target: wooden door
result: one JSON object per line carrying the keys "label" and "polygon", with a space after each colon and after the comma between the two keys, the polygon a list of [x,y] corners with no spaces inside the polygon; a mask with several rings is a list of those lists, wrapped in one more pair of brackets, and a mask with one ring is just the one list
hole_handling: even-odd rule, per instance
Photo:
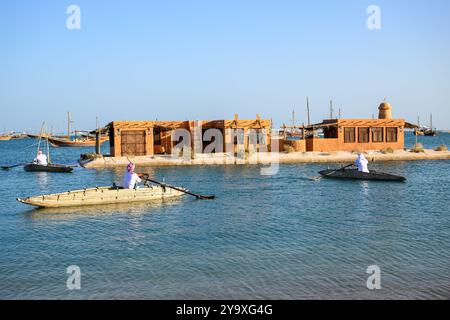
{"label": "wooden door", "polygon": [[146,155],[146,147],[145,130],[139,131],[123,131],[121,134],[121,144],[122,156],[142,156]]}

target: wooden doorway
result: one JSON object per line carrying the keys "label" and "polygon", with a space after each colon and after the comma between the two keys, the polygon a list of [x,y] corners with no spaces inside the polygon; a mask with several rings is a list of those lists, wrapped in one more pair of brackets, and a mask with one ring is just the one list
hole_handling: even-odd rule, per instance
{"label": "wooden doorway", "polygon": [[146,143],[145,130],[140,130],[138,131],[123,131],[121,134],[121,151],[122,156],[146,156]]}

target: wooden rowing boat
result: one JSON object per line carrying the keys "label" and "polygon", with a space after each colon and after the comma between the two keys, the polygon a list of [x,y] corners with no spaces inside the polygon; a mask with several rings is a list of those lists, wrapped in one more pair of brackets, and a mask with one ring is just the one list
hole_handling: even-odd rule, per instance
{"label": "wooden rowing boat", "polygon": [[24,166],[24,170],[28,172],[54,172],[65,173],[69,173],[73,171],[73,167],[68,166],[64,165],[57,164],[39,165],[41,164],[29,163],[31,164],[27,164]]}
{"label": "wooden rowing boat", "polygon": [[[180,197],[186,193],[167,187],[161,186],[146,186],[146,187],[135,189],[125,189],[113,187],[102,187],[78,190],[55,194],[46,195],[24,198],[17,198],[17,201],[29,205],[44,208],[73,207],[84,206],[110,204],[128,203],[137,202],[148,202]],[[181,191],[186,189],[179,188]]]}
{"label": "wooden rowing boat", "polygon": [[326,178],[348,179],[367,180],[390,181],[396,181],[401,182],[407,180],[404,177],[376,171],[370,171],[370,173],[360,172],[356,169],[341,169],[337,170],[330,169],[324,170],[319,172],[320,175]]}
{"label": "wooden rowing boat", "polygon": [[[49,137],[48,140],[52,146],[57,147],[85,147],[94,146],[97,144],[96,143],[95,139],[85,138],[87,139],[73,139],[75,140]],[[105,138],[101,138],[100,140],[100,144],[102,144],[108,140]]]}
{"label": "wooden rowing boat", "polygon": [[37,148],[36,158],[37,159],[41,146],[41,142],[43,138],[46,143],[47,159],[48,164],[44,165],[37,163],[37,160],[35,162],[26,164],[24,166],[24,170],[28,172],[52,172],[69,173],[73,171],[73,167],[65,165],[57,164],[53,164],[50,159],[50,151],[48,138],[49,136],[44,132],[45,122],[44,122],[41,127]]}

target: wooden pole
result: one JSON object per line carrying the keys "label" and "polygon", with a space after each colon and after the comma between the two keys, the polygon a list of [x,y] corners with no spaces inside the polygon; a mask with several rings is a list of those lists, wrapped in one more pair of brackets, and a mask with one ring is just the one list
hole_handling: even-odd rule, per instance
{"label": "wooden pole", "polygon": [[67,132],[67,137],[70,141],[70,120],[71,122],[70,117],[70,112],[67,113],[68,117]]}
{"label": "wooden pole", "polygon": [[47,158],[47,162],[49,165],[51,161],[50,158],[49,145],[48,134],[46,134],[46,142]]}
{"label": "wooden pole", "polygon": [[96,138],[95,151],[97,155],[100,155],[101,151],[100,153],[100,134],[99,130],[96,130]]}
{"label": "wooden pole", "polygon": [[330,119],[333,119],[333,107],[332,100],[330,100]]}
{"label": "wooden pole", "polygon": [[96,117],[96,138],[95,136],[96,142],[95,147],[95,151],[97,155],[100,155],[101,151],[100,150],[100,132],[99,128],[98,117]]}
{"label": "wooden pole", "polygon": [[45,122],[43,122],[41,126],[40,132],[39,136],[38,145],[36,156],[36,158],[37,158],[40,148],[41,139],[42,139],[43,128],[45,124]]}
{"label": "wooden pole", "polygon": [[308,125],[310,125],[310,112],[309,103],[309,99],[307,96],[307,113]]}
{"label": "wooden pole", "polygon": [[418,140],[418,135],[416,129],[414,133],[415,137],[415,146],[417,146]]}
{"label": "wooden pole", "polygon": [[292,124],[293,128],[292,128],[291,132],[293,132],[295,128],[295,110],[293,110],[292,113]]}

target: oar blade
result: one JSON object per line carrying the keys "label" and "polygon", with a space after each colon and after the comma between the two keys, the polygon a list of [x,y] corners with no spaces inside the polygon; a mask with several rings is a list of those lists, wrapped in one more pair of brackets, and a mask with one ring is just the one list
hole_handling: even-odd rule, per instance
{"label": "oar blade", "polygon": [[0,167],[4,170],[10,170],[10,169],[24,165],[25,164],[15,164],[17,165],[7,166],[2,166]]}
{"label": "oar blade", "polygon": [[205,200],[211,200],[216,198],[216,196],[214,195],[199,195],[198,199]]}

